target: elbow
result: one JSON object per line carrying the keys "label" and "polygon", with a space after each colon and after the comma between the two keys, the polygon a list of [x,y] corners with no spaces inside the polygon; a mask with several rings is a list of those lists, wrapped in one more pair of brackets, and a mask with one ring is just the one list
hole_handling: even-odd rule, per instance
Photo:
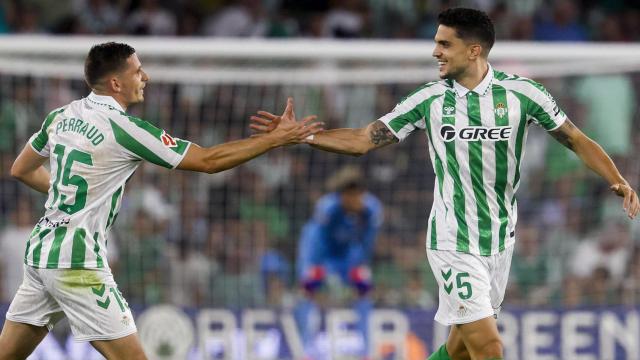
{"label": "elbow", "polygon": [[22,180],[24,178],[25,174],[25,172],[18,166],[17,166],[15,162],[14,162],[10,170],[10,175],[14,178],[18,180]]}

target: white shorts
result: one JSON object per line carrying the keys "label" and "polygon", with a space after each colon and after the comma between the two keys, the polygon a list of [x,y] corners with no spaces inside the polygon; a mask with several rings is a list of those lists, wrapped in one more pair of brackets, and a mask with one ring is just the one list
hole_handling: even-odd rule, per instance
{"label": "white shorts", "polygon": [[445,326],[468,323],[492,316],[497,317],[503,300],[509,275],[509,271],[514,247],[510,246],[500,253],[490,256],[483,256],[453,251],[435,250],[427,249],[427,257],[439,288],[439,305],[434,319]]}
{"label": "white shorts", "polygon": [[37,326],[47,326],[50,330],[63,316],[67,317],[74,336],[77,341],[111,340],[124,337],[137,331],[132,314],[127,303],[120,293],[109,269],[40,269],[25,265],[23,281],[10,305],[6,315],[6,319],[20,323],[25,323]]}

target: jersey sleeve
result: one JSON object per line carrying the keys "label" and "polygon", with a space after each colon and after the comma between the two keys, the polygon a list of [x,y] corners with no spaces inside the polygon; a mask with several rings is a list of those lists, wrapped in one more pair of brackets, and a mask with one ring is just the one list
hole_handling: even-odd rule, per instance
{"label": "jersey sleeve", "polygon": [[182,160],[186,154],[187,150],[191,143],[171,136],[163,130],[156,127],[147,121],[131,116],[122,116],[115,119],[109,119],[116,142],[120,145],[134,158],[147,161],[157,165],[172,169],[176,167]]}
{"label": "jersey sleeve", "polygon": [[428,91],[428,86],[424,86],[415,91],[400,102],[395,107],[391,112],[378,119],[388,127],[400,141],[404,140],[408,135],[418,128],[424,129],[425,125],[423,109],[421,105],[425,99]]}
{"label": "jersey sleeve", "polygon": [[555,100],[547,90],[540,84],[531,80],[529,85],[531,85],[528,97],[531,101],[528,107],[528,114],[536,124],[548,131],[554,130],[561,126],[566,121],[567,117],[565,113],[560,109]]}
{"label": "jersey sleeve", "polygon": [[49,157],[49,153],[50,149],[49,144],[49,129],[52,122],[53,122],[57,115],[64,111],[65,108],[60,108],[51,112],[45,119],[40,129],[35,133],[31,137],[28,142],[35,152],[44,157]]}

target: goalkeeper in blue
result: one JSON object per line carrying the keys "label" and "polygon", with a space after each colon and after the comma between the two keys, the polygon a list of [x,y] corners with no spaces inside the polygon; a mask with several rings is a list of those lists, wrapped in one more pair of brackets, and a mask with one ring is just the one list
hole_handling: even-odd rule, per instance
{"label": "goalkeeper in blue", "polygon": [[310,347],[318,331],[319,323],[313,319],[319,319],[318,299],[323,286],[335,284],[340,287],[332,287],[328,290],[340,293],[344,286],[351,288],[355,294],[355,301],[353,307],[359,317],[358,328],[365,340],[364,352],[367,348],[367,321],[372,302],[368,295],[373,286],[370,267],[376,238],[382,222],[382,206],[379,200],[366,189],[363,177],[358,168],[349,166],[341,169],[329,179],[328,185],[333,191],[320,198],[316,204],[313,216],[303,227],[298,247],[297,268],[298,276],[306,298],[296,308],[296,319],[306,347]]}

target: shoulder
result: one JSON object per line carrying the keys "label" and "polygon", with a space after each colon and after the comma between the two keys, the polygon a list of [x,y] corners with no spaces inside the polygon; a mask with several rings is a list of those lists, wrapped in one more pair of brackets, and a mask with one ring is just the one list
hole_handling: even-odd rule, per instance
{"label": "shoulder", "polygon": [[446,90],[451,88],[447,82],[443,80],[438,81],[434,81],[423,84],[405,97],[403,98],[401,102],[411,102],[417,104],[431,97],[444,94]]}
{"label": "shoulder", "polygon": [[548,93],[544,86],[540,83],[532,79],[514,74],[507,73],[496,70],[494,70],[494,84],[502,86],[508,90],[512,90],[521,92],[525,95],[549,94]]}

